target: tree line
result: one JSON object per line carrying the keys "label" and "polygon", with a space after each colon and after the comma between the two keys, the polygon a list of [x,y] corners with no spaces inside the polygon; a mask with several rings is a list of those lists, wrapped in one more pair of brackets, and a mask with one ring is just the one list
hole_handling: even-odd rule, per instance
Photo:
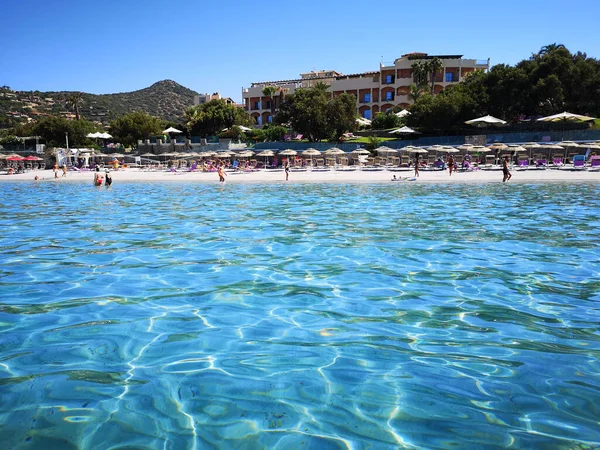
{"label": "tree line", "polygon": [[600,118],[600,61],[581,52],[571,53],[563,44],[552,44],[544,47],[529,58],[521,61],[514,66],[500,64],[493,66],[489,72],[477,71],[467,76],[465,80],[435,95],[421,90],[410,109],[411,113],[406,120],[409,126],[420,128],[423,132],[451,132],[464,127],[464,121],[489,114],[507,121],[512,124],[517,124],[522,121],[566,111]]}

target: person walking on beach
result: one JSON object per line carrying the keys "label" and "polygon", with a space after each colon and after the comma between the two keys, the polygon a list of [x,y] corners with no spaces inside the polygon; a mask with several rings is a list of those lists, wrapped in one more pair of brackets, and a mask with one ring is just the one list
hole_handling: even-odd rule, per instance
{"label": "person walking on beach", "polygon": [[420,155],[416,154],[414,162],[414,175],[415,177],[419,177],[419,156]]}
{"label": "person walking on beach", "polygon": [[62,177],[66,177],[67,175],[67,167],[65,163],[62,167],[63,174]]}
{"label": "person walking on beach", "polygon": [[447,163],[449,170],[449,176],[451,176],[455,165],[453,156],[450,154],[449,154],[447,159]]}
{"label": "person walking on beach", "polygon": [[510,157],[506,156],[503,162],[503,182],[505,182],[511,179],[512,175],[509,170],[509,158]]}
{"label": "person walking on beach", "polygon": [[225,177],[226,175],[223,169],[222,165],[219,165],[217,170],[219,177],[220,184],[225,182]]}
{"label": "person walking on beach", "polygon": [[289,175],[289,161],[287,158],[284,164],[284,168],[286,177],[286,181],[288,181]]}
{"label": "person walking on beach", "polygon": [[58,178],[58,165],[56,161],[53,167],[54,174],[54,178]]}

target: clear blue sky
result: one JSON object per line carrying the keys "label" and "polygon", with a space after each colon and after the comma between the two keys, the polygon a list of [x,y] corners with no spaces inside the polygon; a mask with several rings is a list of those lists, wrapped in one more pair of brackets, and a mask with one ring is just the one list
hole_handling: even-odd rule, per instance
{"label": "clear blue sky", "polygon": [[348,74],[378,69],[380,61],[390,62],[405,53],[417,51],[433,54],[461,54],[468,58],[491,59],[492,65],[503,63],[512,65],[551,43],[563,43],[571,52],[580,51],[600,60],[600,0],[560,1],[556,0],[404,1],[329,0],[313,1],[262,0],[254,2],[243,0],[175,0],[169,1],[133,0],[4,0],[2,8],[2,22],[0,26],[0,85],[7,85],[16,90],[75,90],[97,94],[123,92],[144,88],[159,80],[170,79],[201,93],[216,92],[240,102],[242,87],[249,87],[251,82],[297,78],[302,71],[329,69]]}

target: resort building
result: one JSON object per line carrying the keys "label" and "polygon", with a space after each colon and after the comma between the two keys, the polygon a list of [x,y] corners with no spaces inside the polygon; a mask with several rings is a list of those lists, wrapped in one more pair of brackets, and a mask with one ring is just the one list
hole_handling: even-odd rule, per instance
{"label": "resort building", "polygon": [[[245,110],[252,116],[258,126],[272,121],[272,111],[276,110],[283,101],[286,95],[300,88],[312,87],[319,82],[330,86],[330,90],[335,95],[346,93],[354,95],[357,100],[357,111],[360,116],[370,120],[379,112],[385,112],[397,105],[408,107],[412,102],[410,95],[410,86],[414,84],[412,66],[415,61],[429,60],[436,57],[440,59],[443,67],[435,76],[434,92],[437,93],[463,80],[465,76],[477,70],[489,70],[490,60],[463,59],[461,55],[429,55],[425,53],[410,53],[401,56],[392,63],[381,63],[378,71],[368,72],[346,75],[330,70],[317,71],[301,74],[299,79],[260,82],[252,83],[250,87],[242,89],[242,97]],[[262,90],[268,86],[273,86],[278,90],[272,98],[263,95]]]}
{"label": "resort building", "polygon": [[225,98],[221,97],[219,93],[215,93],[211,94],[206,93],[204,94],[195,95],[194,98],[194,105],[198,105],[206,103],[212,100],[217,100],[221,99],[225,100],[227,104],[235,104],[235,102],[230,98]]}

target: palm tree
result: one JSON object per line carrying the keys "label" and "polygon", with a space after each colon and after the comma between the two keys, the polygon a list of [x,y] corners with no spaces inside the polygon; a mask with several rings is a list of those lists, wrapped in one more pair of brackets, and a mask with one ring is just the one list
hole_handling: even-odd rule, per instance
{"label": "palm tree", "polygon": [[72,107],[74,110],[76,116],[76,120],[80,120],[80,107],[83,103],[83,93],[81,92],[73,92],[68,98],[67,96],[66,103],[67,107]]}
{"label": "palm tree", "polygon": [[425,93],[426,93],[426,89],[415,84],[411,84],[413,85],[410,85],[410,92],[408,96],[413,102],[417,102],[418,99]]}
{"label": "palm tree", "polygon": [[436,74],[444,67],[442,62],[439,58],[435,57],[426,64],[428,71],[430,75],[431,85],[431,94],[434,95],[435,93],[435,82]]}
{"label": "palm tree", "polygon": [[275,106],[274,95],[277,91],[277,88],[274,86],[265,86],[262,90],[262,94],[266,97],[270,97],[270,102],[271,116],[274,117],[275,111]]}
{"label": "palm tree", "polygon": [[413,80],[417,88],[421,90],[428,85],[428,69],[426,66],[426,61],[418,60],[413,62],[411,67],[413,76]]}
{"label": "palm tree", "polygon": [[553,43],[542,47],[538,53],[538,56],[542,56],[550,53],[556,50],[561,49],[565,49],[566,47],[562,44]]}

